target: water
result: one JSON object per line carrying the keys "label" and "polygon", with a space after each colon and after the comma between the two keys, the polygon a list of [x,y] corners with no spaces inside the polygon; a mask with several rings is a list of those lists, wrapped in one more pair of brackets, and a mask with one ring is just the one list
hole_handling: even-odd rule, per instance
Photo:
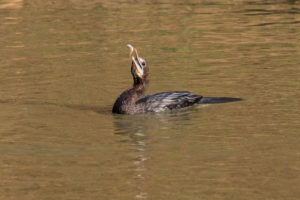
{"label": "water", "polygon": [[[300,92],[300,2],[291,0],[247,1],[155,1],[106,1],[94,0],[44,1],[0,0],[0,71],[0,199],[7,199],[208,199],[300,199],[300,160],[299,153],[300,107],[299,102]],[[188,90],[204,96],[218,96],[241,97],[246,101],[224,104],[194,107],[174,112],[128,116],[111,114],[111,108],[118,95],[132,84],[127,43],[134,45],[150,65],[151,77],[149,93],[177,90]]]}

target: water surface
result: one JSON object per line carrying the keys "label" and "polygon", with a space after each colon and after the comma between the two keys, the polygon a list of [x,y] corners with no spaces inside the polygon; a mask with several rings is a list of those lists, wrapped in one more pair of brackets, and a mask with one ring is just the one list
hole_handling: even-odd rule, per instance
{"label": "water surface", "polygon": [[[0,199],[9,199],[200,199],[299,199],[300,176],[299,138],[300,120],[300,2],[291,0],[245,1],[168,1],[107,1],[93,0],[43,1],[1,0],[0,5],[0,110]],[[127,43],[134,45],[150,65],[151,81],[148,93],[177,90],[188,90],[204,96],[218,96],[241,97],[245,101],[233,103],[194,107],[173,112],[127,116],[111,114],[111,108],[118,95],[132,84]]]}

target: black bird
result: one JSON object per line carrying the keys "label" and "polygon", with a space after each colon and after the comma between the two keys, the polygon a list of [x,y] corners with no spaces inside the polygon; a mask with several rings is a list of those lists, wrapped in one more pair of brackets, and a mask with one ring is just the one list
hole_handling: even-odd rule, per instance
{"label": "black bird", "polygon": [[[145,95],[145,92],[149,85],[149,67],[144,59],[138,56],[138,52],[131,44],[126,45],[130,48],[130,56],[132,60],[131,69],[131,73],[133,77],[133,87],[124,91],[117,99],[114,104],[112,111],[113,113],[126,114],[134,114],[152,112],[158,112],[182,108],[194,105],[195,104],[202,104],[223,103],[243,100],[239,98],[223,97],[204,97],[197,95],[191,93],[187,91],[179,91],[156,93],[158,94]],[[135,53],[135,56],[132,54]]]}

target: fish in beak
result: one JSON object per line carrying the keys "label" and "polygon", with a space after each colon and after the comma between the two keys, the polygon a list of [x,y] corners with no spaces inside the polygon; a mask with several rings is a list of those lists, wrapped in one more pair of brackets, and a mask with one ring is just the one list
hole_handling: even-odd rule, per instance
{"label": "fish in beak", "polygon": [[[143,65],[142,63],[143,59],[138,56],[138,52],[137,52],[136,48],[134,48],[131,44],[127,44],[127,48],[128,47],[130,48],[130,52],[129,56],[131,57],[134,67],[134,68],[136,75],[140,77],[141,78],[142,78],[144,73],[143,69]],[[135,57],[134,55],[133,53],[135,53]]]}

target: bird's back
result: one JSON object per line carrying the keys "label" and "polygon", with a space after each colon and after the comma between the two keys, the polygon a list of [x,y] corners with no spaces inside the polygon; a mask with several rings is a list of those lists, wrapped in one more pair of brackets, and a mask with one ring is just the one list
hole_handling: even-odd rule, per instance
{"label": "bird's back", "polygon": [[155,94],[147,95],[143,97],[136,102],[136,106],[139,108],[139,112],[141,113],[150,112],[159,112],[169,110],[177,109],[190,106],[199,103],[203,96],[199,96],[186,91],[175,91],[173,92],[164,92]]}

